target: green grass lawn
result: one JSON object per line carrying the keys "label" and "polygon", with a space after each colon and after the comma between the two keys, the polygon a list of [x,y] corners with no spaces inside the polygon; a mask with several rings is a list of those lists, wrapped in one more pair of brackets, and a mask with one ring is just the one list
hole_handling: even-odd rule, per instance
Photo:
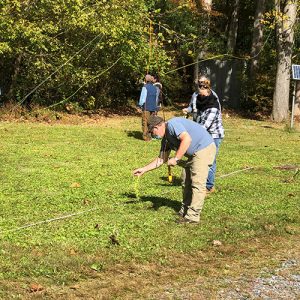
{"label": "green grass lawn", "polygon": [[[148,173],[138,180],[132,176],[132,170],[145,164],[157,156],[160,145],[159,141],[142,142],[140,131],[140,118],[135,117],[108,118],[98,124],[87,124],[75,125],[28,123],[0,123],[0,281],[3,287],[0,291],[0,298],[12,297],[16,291],[8,288],[11,282],[18,282],[25,285],[32,282],[38,282],[44,285],[70,285],[93,277],[95,273],[105,272],[113,265],[133,262],[137,264],[156,263],[162,266],[167,265],[173,255],[187,257],[192,253],[210,248],[212,240],[219,240],[225,245],[236,245],[252,239],[262,240],[269,237],[282,237],[287,239],[292,235],[299,235],[300,174],[294,169],[279,169],[273,167],[287,165],[300,166],[300,133],[286,131],[282,125],[232,117],[224,119],[226,135],[219,152],[217,176],[217,193],[207,197],[199,226],[177,225],[174,221],[181,202],[180,167],[172,168],[176,179],[173,185],[167,183],[167,166]],[[85,212],[68,218],[21,229],[20,227],[79,212]],[[222,177],[226,174],[252,166],[254,169]],[[120,245],[112,243],[112,234]]]}

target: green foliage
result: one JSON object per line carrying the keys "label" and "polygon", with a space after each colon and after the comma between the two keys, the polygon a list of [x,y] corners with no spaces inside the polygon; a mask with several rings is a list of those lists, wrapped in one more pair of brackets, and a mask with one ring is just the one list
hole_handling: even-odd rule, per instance
{"label": "green foliage", "polygon": [[273,102],[273,94],[274,90],[275,80],[274,74],[276,73],[276,54],[274,50],[269,46],[271,45],[266,45],[265,50],[261,53],[260,58],[259,68],[254,78],[248,78],[246,75],[243,81],[245,85],[243,92],[245,93],[241,102],[242,107],[245,111],[249,112],[258,116],[269,116],[272,110]]}
{"label": "green foliage", "polygon": [[[113,103],[125,102],[128,91],[128,84],[132,90],[132,84],[140,74],[145,72],[148,51],[148,37],[144,32],[145,19],[147,11],[143,1],[96,1],[48,1],[28,2],[12,0],[6,0],[1,4],[0,25],[0,34],[4,42],[0,44],[1,66],[2,77],[6,78],[0,83],[5,90],[7,97],[20,101],[31,91],[43,81],[46,81],[29,97],[28,101],[46,105],[69,100],[78,102],[83,106],[91,107],[90,97],[95,97],[94,106],[98,107]],[[163,69],[165,56],[161,53],[159,62]],[[156,52],[160,54],[161,50],[157,47]],[[117,60],[117,64],[109,69]],[[103,97],[109,100],[102,101]]]}
{"label": "green foliage", "polygon": [[[188,100],[193,91],[194,71],[195,61],[202,50],[208,57],[226,54],[227,36],[234,0],[225,1],[213,0],[212,11],[208,13],[201,8],[200,1],[131,0],[127,1],[115,0],[99,0],[37,1],[3,0],[0,4],[0,86],[4,95],[0,100],[19,102],[23,101],[25,105],[38,104],[44,106],[60,104],[56,109],[63,109],[65,104],[76,102],[82,109],[93,109],[102,107],[123,105],[138,98],[140,90],[139,81],[148,70],[159,74],[169,100],[176,101]],[[273,1],[267,1],[263,23],[265,24],[264,36],[265,40],[260,56],[260,64],[255,83],[249,82],[247,72],[243,76],[244,107],[251,112],[269,113],[272,102],[275,74],[275,23],[276,17]],[[235,56],[241,59],[250,57],[255,7],[255,2],[247,0],[240,0],[238,14],[239,23],[236,43]],[[299,24],[295,24],[295,47],[294,63],[297,63],[297,55],[299,51]]]}

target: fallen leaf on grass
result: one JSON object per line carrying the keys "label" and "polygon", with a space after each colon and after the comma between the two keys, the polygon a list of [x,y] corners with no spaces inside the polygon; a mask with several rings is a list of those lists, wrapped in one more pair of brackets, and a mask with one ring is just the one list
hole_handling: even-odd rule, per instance
{"label": "fallen leaf on grass", "polygon": [[112,244],[115,245],[120,245],[120,244],[115,235],[112,235],[108,238],[110,238]]}
{"label": "fallen leaf on grass", "polygon": [[79,188],[81,186],[80,183],[75,182],[71,184],[70,187],[73,188]]}
{"label": "fallen leaf on grass", "polygon": [[285,179],[280,182],[284,183],[292,183],[293,182],[293,178],[287,178],[289,179]]}
{"label": "fallen leaf on grass", "polygon": [[44,287],[39,284],[33,283],[31,283],[29,289],[31,293],[32,293],[44,290]]}
{"label": "fallen leaf on grass", "polygon": [[86,199],[83,200],[83,204],[85,205],[89,205],[90,204],[90,200],[86,198]]}
{"label": "fallen leaf on grass", "polygon": [[80,288],[80,287],[77,283],[77,285],[70,286],[70,289],[72,289],[76,290]]}
{"label": "fallen leaf on grass", "polygon": [[294,235],[298,233],[296,228],[292,226],[287,225],[287,227],[286,225],[284,229],[286,232],[287,233],[291,235]]}
{"label": "fallen leaf on grass", "polygon": [[265,224],[264,227],[265,230],[268,231],[273,231],[275,228],[276,227],[272,224]]}
{"label": "fallen leaf on grass", "polygon": [[222,242],[218,240],[213,240],[212,245],[215,246],[221,246],[222,244]]}
{"label": "fallen leaf on grass", "polygon": [[91,269],[98,272],[102,270],[103,268],[103,266],[104,265],[95,263],[91,265]]}
{"label": "fallen leaf on grass", "polygon": [[70,255],[76,255],[76,251],[73,249],[70,250]]}

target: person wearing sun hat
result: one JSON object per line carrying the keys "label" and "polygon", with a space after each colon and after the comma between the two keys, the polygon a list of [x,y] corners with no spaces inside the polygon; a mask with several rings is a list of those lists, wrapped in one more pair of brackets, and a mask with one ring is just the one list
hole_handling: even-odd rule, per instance
{"label": "person wearing sun hat", "polygon": [[[195,122],[184,118],[175,117],[165,122],[160,116],[152,115],[148,121],[148,129],[151,134],[162,138],[159,156],[145,166],[134,170],[132,175],[140,176],[147,172],[155,169],[166,163],[170,166],[175,166],[180,162],[183,157],[187,158],[182,170],[182,179],[183,197],[182,204],[177,222],[181,224],[184,223],[198,224],[200,220],[200,214],[202,210],[206,193],[206,184],[209,168],[213,163],[216,151],[216,147],[210,134],[201,126]],[[169,157],[171,150],[175,151],[175,157]]]}
{"label": "person wearing sun hat", "polygon": [[149,134],[147,124],[150,116],[153,115],[157,114],[158,108],[157,100],[158,98],[158,92],[157,88],[153,85],[153,76],[149,74],[148,73],[145,77],[145,82],[146,82],[142,89],[138,105],[142,112],[142,121],[143,139],[146,141],[151,141],[151,135]]}

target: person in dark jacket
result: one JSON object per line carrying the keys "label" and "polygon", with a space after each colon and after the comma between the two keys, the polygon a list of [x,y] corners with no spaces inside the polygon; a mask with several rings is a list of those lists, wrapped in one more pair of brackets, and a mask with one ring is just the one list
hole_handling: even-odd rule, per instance
{"label": "person in dark jacket", "polygon": [[143,139],[146,141],[151,141],[151,136],[148,129],[148,121],[151,115],[153,115],[157,114],[158,108],[158,90],[153,84],[153,78],[154,77],[149,74],[148,73],[145,77],[145,84],[142,89],[138,105],[141,108],[142,112],[142,121]]}
{"label": "person in dark jacket", "polygon": [[211,90],[209,81],[205,82],[199,82],[198,92],[196,93],[194,98],[191,102],[188,108],[183,109],[183,113],[189,113],[194,112],[194,120],[205,128],[211,135],[214,141],[217,150],[215,159],[213,164],[210,168],[206,186],[207,190],[207,194],[215,191],[214,184],[215,186],[216,163],[216,159],[220,145],[224,137],[224,128],[222,123],[222,119],[221,106],[218,97],[215,92]]}

